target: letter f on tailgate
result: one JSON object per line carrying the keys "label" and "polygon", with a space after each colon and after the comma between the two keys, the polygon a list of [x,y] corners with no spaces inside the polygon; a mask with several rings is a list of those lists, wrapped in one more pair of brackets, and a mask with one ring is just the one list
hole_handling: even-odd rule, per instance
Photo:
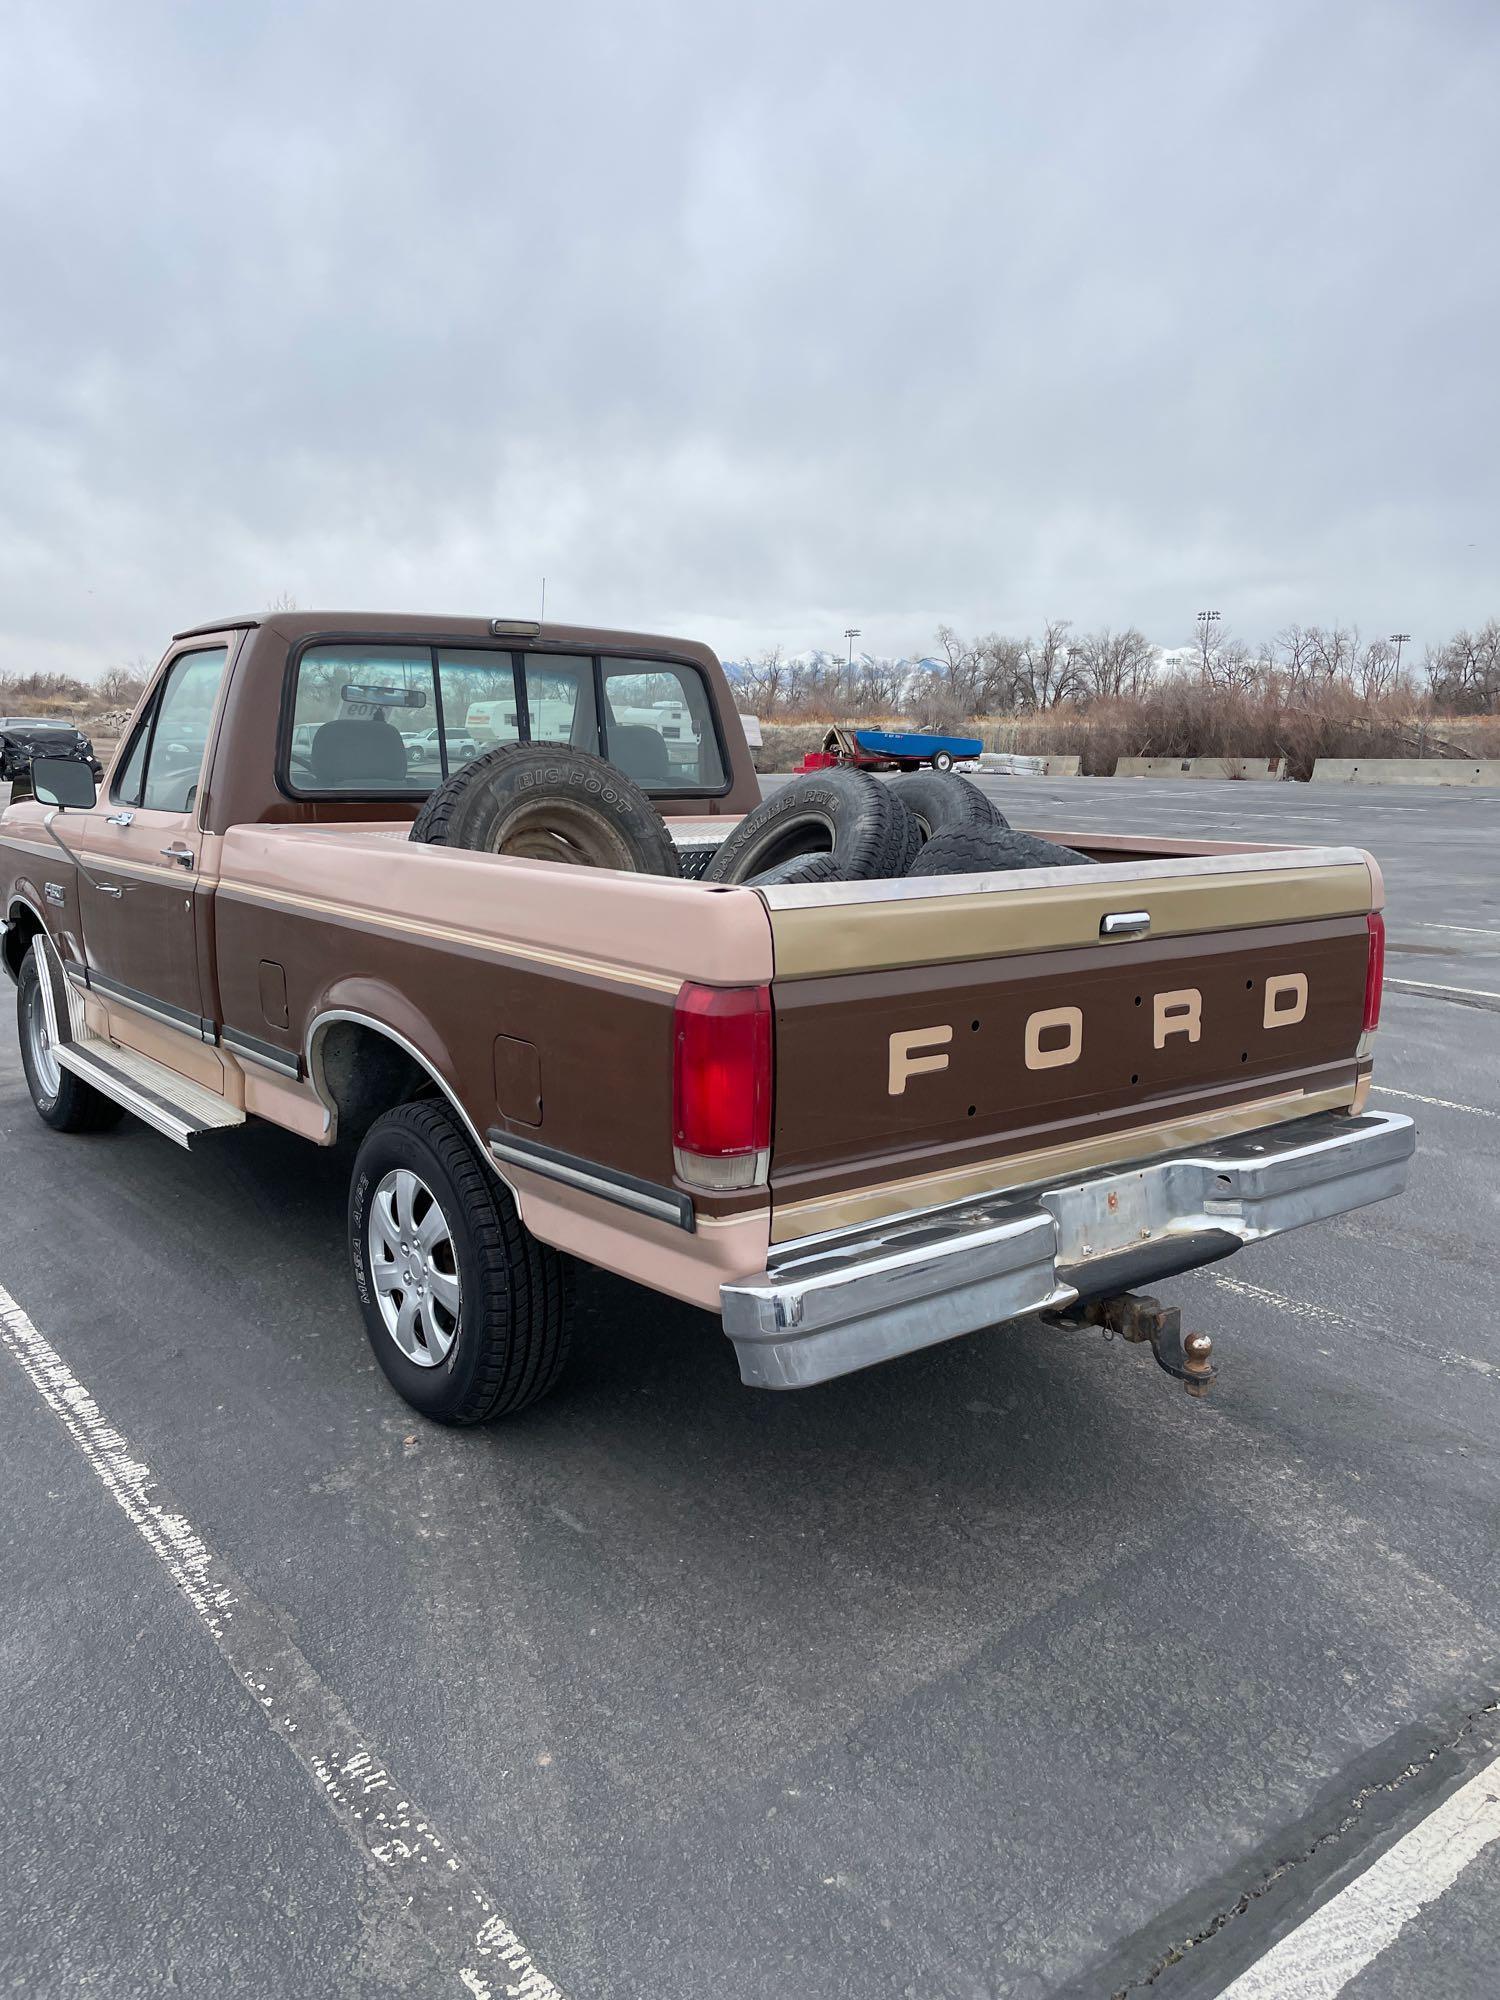
{"label": "letter f on tailgate", "polygon": [[921,1048],[936,1049],[951,1042],[953,1034],[951,1024],[894,1033],[889,1038],[889,1061],[888,1092],[892,1095],[904,1094],[908,1078],[913,1075],[946,1069],[950,1060],[947,1054],[917,1053]]}

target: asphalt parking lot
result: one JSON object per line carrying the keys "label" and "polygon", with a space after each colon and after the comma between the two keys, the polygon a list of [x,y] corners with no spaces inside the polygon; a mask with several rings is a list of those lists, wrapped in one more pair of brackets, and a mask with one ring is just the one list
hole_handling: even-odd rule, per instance
{"label": "asphalt parking lot", "polygon": [[[0,1284],[41,1344],[0,1350],[0,1991],[50,1994],[565,1995],[571,2000],[791,1995],[810,2000],[1034,2000],[1059,1994],[1217,1995],[1477,1774],[1500,1748],[1500,1328],[1500,795],[1139,781],[983,781],[1021,824],[1368,845],[1386,868],[1390,947],[1374,1104],[1417,1115],[1421,1148],[1408,1195],[1162,1287],[1215,1336],[1222,1376],[1207,1402],[1185,1397],[1140,1349],[1026,1322],[790,1397],[744,1390],[716,1323],[594,1273],[583,1283],[580,1348],[564,1391],[510,1425],[460,1434],[425,1425],[392,1396],[369,1355],[343,1267],[344,1164],[267,1128],[230,1133],[192,1157],[130,1121],[100,1138],[57,1138],[30,1109],[8,999],[0,1029]],[[1342,1990],[1358,1999],[1492,1993],[1500,1926],[1500,1845],[1489,1846]],[[226,1652],[205,1576],[235,1600]]]}

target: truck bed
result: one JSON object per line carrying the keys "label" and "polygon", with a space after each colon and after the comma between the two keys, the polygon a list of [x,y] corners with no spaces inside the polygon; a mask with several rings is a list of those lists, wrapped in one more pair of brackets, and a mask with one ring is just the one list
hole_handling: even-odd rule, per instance
{"label": "truck bed", "polygon": [[[760,890],[576,869],[413,845],[386,827],[250,826],[224,836],[215,906],[223,1020],[279,1045],[294,1060],[336,1014],[387,1021],[427,1055],[483,1140],[496,1131],[528,1223],[544,1237],[707,1305],[728,1271],[758,1269],[772,1243],[785,1244],[1087,1168],[1353,1105],[1359,1097],[1369,912],[1381,897],[1378,869],[1360,850],[1097,843],[1092,867]],[[736,1194],[691,1194],[692,1241],[668,1223],[631,1221],[629,1240],[584,1199],[520,1164],[534,1148],[666,1191],[675,1189],[671,1124],[673,1002],[683,982],[770,987],[774,1008],[775,1113],[768,1184]],[[266,959],[289,971],[289,1016],[283,1034],[263,1025],[257,979]],[[500,1031],[534,1069],[535,1105],[508,1100],[495,1068]],[[899,1043],[915,1066],[895,1078],[891,1049]],[[1126,935],[1100,936],[1110,919],[1129,920]],[[1267,1022],[1268,981],[1283,996]],[[706,831],[683,823],[687,845]]]}

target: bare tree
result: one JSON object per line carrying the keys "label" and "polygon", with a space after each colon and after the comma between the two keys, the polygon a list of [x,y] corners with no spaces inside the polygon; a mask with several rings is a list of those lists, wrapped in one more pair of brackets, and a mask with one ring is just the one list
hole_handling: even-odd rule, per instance
{"label": "bare tree", "polygon": [[144,691],[149,670],[144,662],[139,660],[131,665],[120,665],[109,668],[100,678],[97,690],[104,701],[114,707],[132,707]]}
{"label": "bare tree", "polygon": [[1338,683],[1352,684],[1359,652],[1359,630],[1336,625],[1328,628],[1312,626],[1305,633],[1309,656],[1313,686],[1330,687]]}
{"label": "bare tree", "polygon": [[739,686],[741,697],[750,711],[761,716],[773,716],[780,708],[788,680],[788,672],[783,659],[782,648],[778,645],[760,653],[754,661],[746,663],[740,671]]}
{"label": "bare tree", "polygon": [[1429,649],[1424,666],[1434,703],[1441,709],[1460,714],[1500,714],[1500,621],[1492,618],[1473,633],[1463,628],[1435,652]]}
{"label": "bare tree", "polygon": [[1108,627],[1079,639],[1071,654],[1080,699],[1108,700],[1137,698],[1149,683],[1155,671],[1155,649],[1136,627],[1113,633]]}
{"label": "bare tree", "polygon": [[937,630],[939,653],[926,661],[917,687],[921,717],[938,726],[949,726],[979,712],[985,667],[979,644],[960,635],[953,627],[943,624]]}
{"label": "bare tree", "polygon": [[1353,670],[1353,679],[1356,691],[1362,700],[1369,702],[1413,691],[1410,679],[1400,668],[1398,650],[1389,641],[1378,639],[1373,641],[1358,654]]}
{"label": "bare tree", "polygon": [[1048,709],[1071,697],[1077,683],[1077,675],[1072,663],[1072,650],[1066,637],[1071,623],[1067,620],[1048,620],[1040,642],[1028,637],[1019,648],[1017,690],[1020,707],[1036,710]]}
{"label": "bare tree", "polygon": [[1243,693],[1249,692],[1262,678],[1262,661],[1244,641],[1229,638],[1216,646],[1208,671],[1208,684],[1216,690]]}

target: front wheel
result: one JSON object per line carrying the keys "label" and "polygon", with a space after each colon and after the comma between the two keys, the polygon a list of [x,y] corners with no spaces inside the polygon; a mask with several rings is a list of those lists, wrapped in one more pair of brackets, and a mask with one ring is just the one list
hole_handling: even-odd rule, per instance
{"label": "front wheel", "polygon": [[519,1410],[553,1388],[566,1362],[570,1333],[572,1274],[569,1260],[535,1240],[523,1226],[508,1192],[480,1161],[459,1118],[444,1101],[406,1103],[377,1120],[363,1140],[354,1163],[349,1204],[349,1247],[357,1292],[375,1357],[398,1393],[424,1416],[455,1425],[478,1424]]}
{"label": "front wheel", "polygon": [[23,1069],[33,1102],[40,1117],[51,1129],[66,1133],[100,1132],[110,1128],[122,1117],[122,1107],[60,1064],[48,1027],[41,986],[43,971],[39,954],[47,948],[39,941],[33,942],[24,959],[18,981],[18,1031]]}

